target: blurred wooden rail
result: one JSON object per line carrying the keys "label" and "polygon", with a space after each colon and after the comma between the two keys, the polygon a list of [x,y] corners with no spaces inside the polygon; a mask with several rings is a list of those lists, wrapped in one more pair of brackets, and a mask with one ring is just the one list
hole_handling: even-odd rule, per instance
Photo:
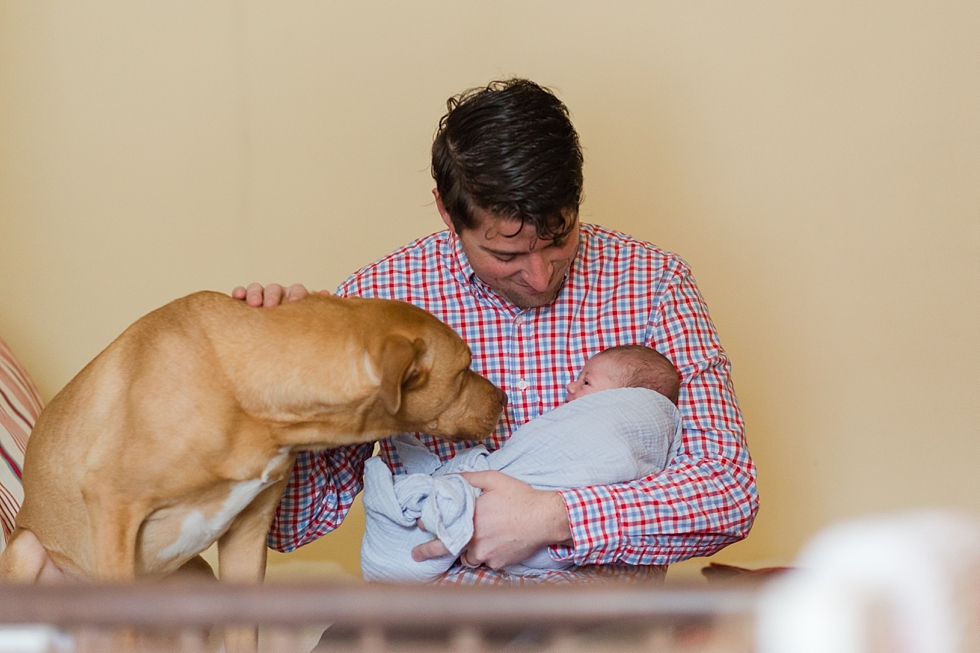
{"label": "blurred wooden rail", "polygon": [[219,624],[250,624],[288,626],[329,623],[339,626],[384,628],[457,626],[550,626],[615,623],[630,624],[750,615],[754,609],[756,592],[752,587],[710,588],[665,587],[661,585],[555,586],[519,588],[476,588],[323,583],[247,585],[216,583],[165,582],[128,585],[72,584],[34,586],[0,585],[0,624],[47,623],[63,627],[84,626],[174,627]]}

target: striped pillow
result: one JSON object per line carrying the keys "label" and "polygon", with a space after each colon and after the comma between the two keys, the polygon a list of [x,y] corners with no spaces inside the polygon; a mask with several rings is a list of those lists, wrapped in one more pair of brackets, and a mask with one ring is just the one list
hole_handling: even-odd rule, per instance
{"label": "striped pillow", "polygon": [[0,526],[3,536],[0,540],[0,552],[13,531],[15,516],[23,500],[21,476],[25,448],[29,434],[42,408],[42,403],[36,386],[26,371],[13,355],[4,341],[0,338]]}

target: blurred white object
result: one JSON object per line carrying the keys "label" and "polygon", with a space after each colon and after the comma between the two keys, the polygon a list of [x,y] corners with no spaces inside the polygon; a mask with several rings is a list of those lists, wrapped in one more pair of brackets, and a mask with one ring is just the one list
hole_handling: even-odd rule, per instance
{"label": "blurred white object", "polygon": [[26,625],[22,626],[8,626],[0,627],[0,653],[66,653],[73,650],[73,642],[70,636],[48,626],[39,626]]}
{"label": "blurred white object", "polygon": [[980,613],[980,522],[971,516],[950,511],[921,511],[858,519],[831,526],[816,536],[803,550],[795,562],[796,569],[775,580],[763,590],[758,610],[757,635],[759,653],[964,653],[977,651]]}

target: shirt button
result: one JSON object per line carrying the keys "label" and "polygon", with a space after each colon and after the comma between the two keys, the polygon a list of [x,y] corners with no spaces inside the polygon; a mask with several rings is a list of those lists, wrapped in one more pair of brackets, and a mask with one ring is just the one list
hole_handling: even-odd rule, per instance
{"label": "shirt button", "polygon": [[515,324],[519,326],[523,324],[525,322],[525,318],[524,314],[519,314],[515,319]]}
{"label": "shirt button", "polygon": [[526,390],[530,385],[526,380],[522,379],[517,383],[518,390],[519,389],[522,391]]}

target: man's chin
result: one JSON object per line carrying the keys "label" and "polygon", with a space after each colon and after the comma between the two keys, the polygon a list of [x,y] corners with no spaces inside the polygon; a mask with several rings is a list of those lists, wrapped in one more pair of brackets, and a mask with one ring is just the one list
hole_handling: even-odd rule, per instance
{"label": "man's chin", "polygon": [[521,309],[526,309],[535,308],[548,305],[555,301],[561,288],[540,293],[515,292],[501,293],[506,299]]}

